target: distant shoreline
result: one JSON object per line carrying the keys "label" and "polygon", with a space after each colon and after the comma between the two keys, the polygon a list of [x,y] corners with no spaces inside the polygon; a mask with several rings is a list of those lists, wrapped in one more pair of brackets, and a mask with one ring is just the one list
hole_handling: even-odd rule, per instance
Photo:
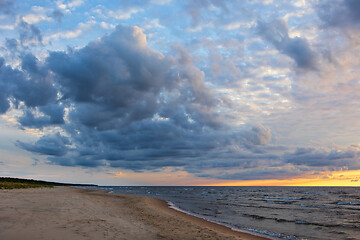
{"label": "distant shoreline", "polygon": [[65,186],[84,186],[89,187],[89,186],[93,187],[97,187],[99,185],[91,184],[80,184],[68,183],[52,182],[40,180],[28,179],[17,178],[7,177],[0,177],[0,189],[12,189],[31,188],[44,187]]}
{"label": "distant shoreline", "polygon": [[230,239],[258,240],[267,238],[233,230],[227,227],[169,208],[167,202],[163,200],[135,195],[113,194],[98,190],[91,190],[69,187],[55,187],[51,188],[17,189],[13,190],[0,190],[0,202],[3,221],[0,221],[0,239],[22,239],[26,238],[41,239],[128,239]]}

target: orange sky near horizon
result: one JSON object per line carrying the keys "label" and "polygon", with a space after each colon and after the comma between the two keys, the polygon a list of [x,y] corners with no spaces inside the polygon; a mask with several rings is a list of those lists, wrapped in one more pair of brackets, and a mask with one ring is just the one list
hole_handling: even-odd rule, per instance
{"label": "orange sky near horizon", "polygon": [[133,181],[141,179],[136,185],[144,185],[145,181],[148,185],[161,186],[228,186],[343,186],[360,187],[360,170],[352,170],[332,172],[327,172],[322,175],[315,175],[318,177],[310,176],[305,176],[289,179],[285,179],[281,180],[277,179],[257,180],[225,180],[201,178],[196,177],[192,174],[182,171],[175,171],[171,168],[165,168],[164,171],[155,173],[145,173],[121,172],[113,172],[112,177],[120,180],[119,185],[121,185],[122,180]]}
{"label": "orange sky near horizon", "polygon": [[206,185],[211,186],[341,186],[356,187],[360,187],[360,170],[348,170],[350,171],[345,171],[329,172],[323,175],[316,178],[306,177],[297,178],[281,180],[276,179],[260,180],[248,180],[236,181],[232,180],[222,181],[218,183],[208,184]]}

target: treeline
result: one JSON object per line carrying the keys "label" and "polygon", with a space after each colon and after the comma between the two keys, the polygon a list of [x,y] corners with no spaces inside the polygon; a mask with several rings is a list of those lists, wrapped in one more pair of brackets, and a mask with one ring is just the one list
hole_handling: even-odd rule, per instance
{"label": "treeline", "polygon": [[28,188],[46,187],[65,186],[97,186],[93,184],[77,184],[65,183],[51,182],[39,180],[27,179],[14,178],[6,177],[0,177],[0,189],[7,189]]}

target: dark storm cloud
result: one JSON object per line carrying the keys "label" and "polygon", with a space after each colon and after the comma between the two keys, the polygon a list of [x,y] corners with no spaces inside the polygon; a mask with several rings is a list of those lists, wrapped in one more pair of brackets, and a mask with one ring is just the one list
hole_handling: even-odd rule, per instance
{"label": "dark storm cloud", "polygon": [[258,34],[273,45],[278,50],[282,53],[288,56],[294,60],[299,68],[310,70],[315,70],[316,68],[315,53],[311,49],[307,40],[303,38],[297,37],[293,38],[289,37],[287,24],[282,20],[277,20],[267,23],[262,21],[258,21],[257,28]]}
{"label": "dark storm cloud", "polygon": [[330,1],[323,1],[319,2],[316,9],[319,16],[326,26],[333,27],[338,27],[340,28],[345,27],[349,27],[360,26],[360,2],[357,0],[334,0]]}
{"label": "dark storm cloud", "polygon": [[69,149],[68,146],[70,144],[70,140],[66,137],[63,136],[58,133],[57,134],[51,135],[47,135],[42,137],[34,144],[30,144],[24,143],[20,141],[17,141],[17,145],[25,150],[44,155],[63,156],[67,153]]}
{"label": "dark storm cloud", "polygon": [[327,151],[323,151],[312,148],[297,148],[295,152],[289,153],[284,153],[284,160],[289,163],[296,165],[301,165],[315,167],[351,167],[357,164],[358,160],[359,160],[360,154],[358,151],[350,150],[343,151],[337,150]]}

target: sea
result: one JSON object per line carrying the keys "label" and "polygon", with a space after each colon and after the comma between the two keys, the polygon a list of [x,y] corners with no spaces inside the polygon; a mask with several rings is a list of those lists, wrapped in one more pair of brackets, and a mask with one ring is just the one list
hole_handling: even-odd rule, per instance
{"label": "sea", "polygon": [[345,239],[355,239],[360,240],[360,188],[354,187],[222,187],[206,187],[198,186],[194,187],[168,186],[113,186],[96,188],[114,193],[133,194],[158,198],[167,201],[170,207],[201,218],[230,227],[237,230],[265,236],[274,239],[287,239],[291,240],[308,239],[334,240]]}

